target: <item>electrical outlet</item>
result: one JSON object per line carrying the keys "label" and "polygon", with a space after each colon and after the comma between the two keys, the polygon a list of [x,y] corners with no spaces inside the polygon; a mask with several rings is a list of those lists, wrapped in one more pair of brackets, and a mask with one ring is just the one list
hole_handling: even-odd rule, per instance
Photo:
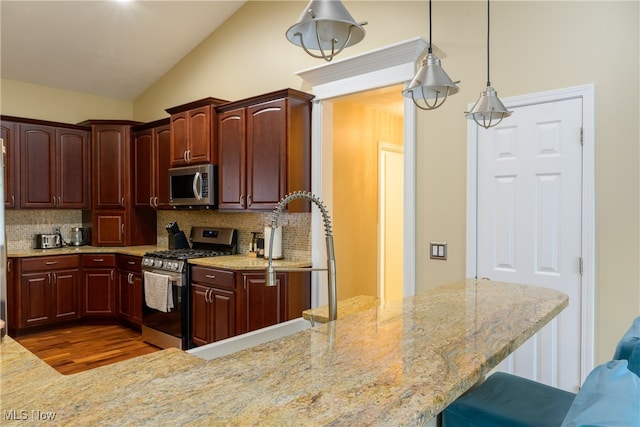
{"label": "electrical outlet", "polygon": [[447,243],[443,242],[430,242],[430,259],[445,260],[447,259]]}

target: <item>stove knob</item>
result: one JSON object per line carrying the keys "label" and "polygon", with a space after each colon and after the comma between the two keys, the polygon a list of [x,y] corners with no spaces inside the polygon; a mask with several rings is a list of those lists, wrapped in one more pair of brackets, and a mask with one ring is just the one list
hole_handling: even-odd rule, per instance
{"label": "stove knob", "polygon": [[179,271],[180,267],[180,263],[176,261],[177,262],[174,262],[173,268],[175,271]]}

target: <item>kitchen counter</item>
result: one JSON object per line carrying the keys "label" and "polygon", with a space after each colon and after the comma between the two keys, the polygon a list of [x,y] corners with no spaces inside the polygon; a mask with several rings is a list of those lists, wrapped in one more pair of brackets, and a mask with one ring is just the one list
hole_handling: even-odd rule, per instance
{"label": "kitchen counter", "polygon": [[422,425],[435,416],[565,308],[568,304],[568,297],[560,292],[538,287],[470,279],[427,291],[398,303],[389,303],[255,347],[217,359],[206,361],[176,349],[169,349],[70,376],[58,374],[7,336],[0,346],[0,401],[4,425],[13,424],[8,418],[33,420],[48,414],[56,414],[52,424],[69,425],[291,425]]}
{"label": "kitchen counter", "polygon": [[[353,297],[343,300],[337,302],[337,317],[338,319],[369,309],[377,307],[380,305],[380,300],[375,297],[363,295]],[[313,324],[317,322],[320,323],[325,323],[329,322],[328,305],[304,310],[302,316],[305,320],[309,320]]]}
{"label": "kitchen counter", "polygon": [[166,246],[161,247],[154,245],[134,246],[112,247],[98,247],[87,245],[83,246],[69,246],[60,248],[42,249],[31,249],[14,251],[9,248],[7,258],[18,258],[44,256],[70,255],[79,254],[112,253],[138,256],[142,256],[146,253],[155,251],[166,250]]}
{"label": "kitchen counter", "polygon": [[[83,254],[110,253],[123,254],[137,256],[142,256],[148,252],[167,250],[165,246],[147,245],[143,246],[109,247],[82,246],[57,248],[51,249],[33,249],[18,251],[9,251],[8,258],[18,258],[42,256],[49,256]],[[193,258],[188,260],[188,264],[233,270],[265,270],[268,263],[268,259],[251,257],[243,254],[203,258]],[[282,260],[273,260],[274,267],[279,268],[286,268],[309,267],[313,264],[309,260],[280,259]]]}
{"label": "kitchen counter", "polygon": [[[189,259],[189,263],[193,265],[197,265],[209,267],[236,270],[248,270],[265,271],[268,265],[268,259],[251,257],[241,254],[236,255],[214,257]],[[281,259],[272,261],[274,268],[288,268],[311,267],[312,265],[311,260],[303,260]]]}

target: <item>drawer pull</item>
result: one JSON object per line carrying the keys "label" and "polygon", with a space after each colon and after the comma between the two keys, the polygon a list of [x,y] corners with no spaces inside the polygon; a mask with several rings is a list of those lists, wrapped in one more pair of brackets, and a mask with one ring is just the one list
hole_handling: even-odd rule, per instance
{"label": "drawer pull", "polygon": [[205,277],[210,279],[214,279],[217,277],[214,275],[205,275]]}
{"label": "drawer pull", "polygon": [[48,265],[55,265],[59,262],[55,261],[49,261],[44,264]]}
{"label": "drawer pull", "polygon": [[131,265],[135,265],[135,261],[128,261],[128,264]]}
{"label": "drawer pull", "polygon": [[104,262],[104,259],[93,259],[93,262]]}

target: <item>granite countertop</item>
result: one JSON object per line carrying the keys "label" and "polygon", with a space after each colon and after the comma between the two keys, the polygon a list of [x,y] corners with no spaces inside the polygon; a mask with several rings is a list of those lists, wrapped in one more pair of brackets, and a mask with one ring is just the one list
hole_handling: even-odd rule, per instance
{"label": "granite countertop", "polygon": [[396,303],[389,303],[258,346],[207,362],[177,349],[169,349],[77,374],[64,376],[55,372],[9,337],[0,345],[0,399],[4,425],[12,424],[6,413],[22,414],[33,422],[39,414],[56,414],[52,424],[67,425],[328,425],[422,425],[436,415],[566,307],[569,298],[560,292],[538,287],[470,279],[430,290]]}
{"label": "granite countertop", "polygon": [[[375,297],[363,295],[353,297],[337,302],[337,318],[339,319],[367,309],[378,307],[380,304],[380,300]],[[313,308],[303,311],[302,316],[305,320],[309,320],[313,324],[316,322],[321,323],[325,323],[329,322],[328,305]]]}
{"label": "granite countertop", "polygon": [[[143,246],[109,247],[81,246],[70,246],[61,248],[47,249],[30,249],[18,251],[13,251],[9,250],[8,257],[13,258],[83,254],[107,253],[122,254],[137,256],[142,256],[148,252],[167,250],[165,246],[147,245]],[[268,263],[268,259],[251,257],[244,254],[236,254],[236,255],[201,258],[195,258],[188,260],[189,264],[216,268],[220,268],[232,270],[265,270]],[[273,261],[274,268],[287,268],[310,267],[312,264],[310,260],[282,259]]]}

